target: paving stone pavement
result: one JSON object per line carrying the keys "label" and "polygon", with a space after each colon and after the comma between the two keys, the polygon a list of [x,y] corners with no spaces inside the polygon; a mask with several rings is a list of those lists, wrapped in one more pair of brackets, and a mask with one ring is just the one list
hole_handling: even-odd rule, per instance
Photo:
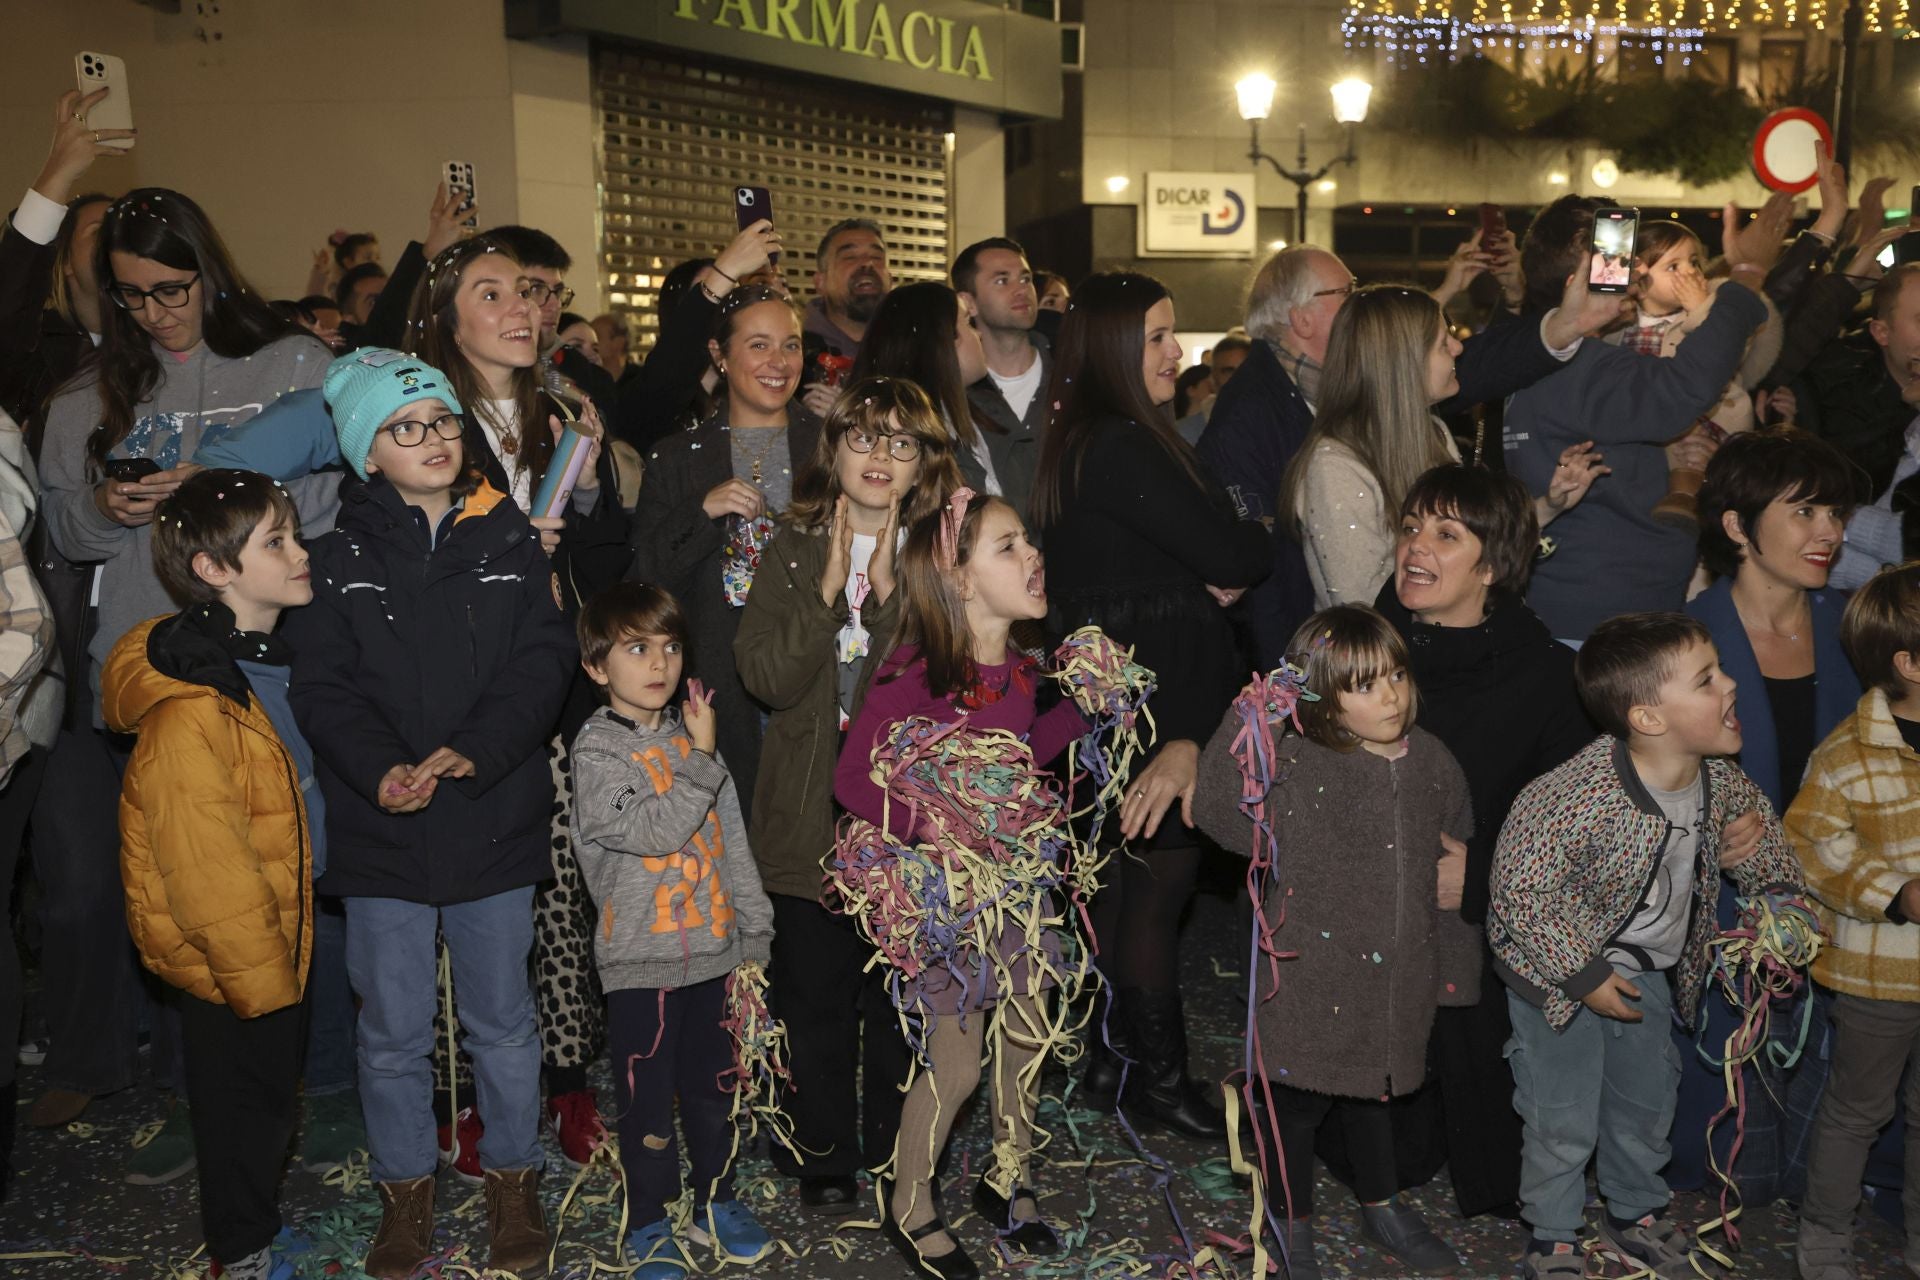
{"label": "paving stone pavement", "polygon": [[[976,1105],[957,1127],[947,1199],[963,1242],[987,1272],[1050,1277],[1162,1277],[1182,1251],[1169,1198],[1195,1245],[1245,1239],[1251,1199],[1232,1183],[1223,1149],[1157,1134],[1147,1140],[1164,1165],[1164,1179],[1138,1157],[1110,1118],[1080,1111],[1069,1118],[1056,1100],[1065,1077],[1054,1073],[1042,1119],[1056,1136],[1038,1176],[1048,1217],[1082,1224],[1085,1235],[1070,1257],[1037,1266],[994,1258],[990,1233],[976,1217],[957,1213],[989,1147],[985,1105]],[[164,1187],[134,1187],[120,1180],[135,1132],[158,1116],[158,1094],[144,1086],[95,1102],[78,1125],[52,1132],[21,1128],[13,1193],[0,1210],[0,1275],[31,1278],[118,1276],[175,1280],[200,1273],[197,1191],[191,1175]],[[1185,934],[1188,997],[1194,1023],[1195,1068],[1217,1079],[1238,1065],[1244,994],[1244,912],[1233,902],[1234,867],[1223,862],[1196,903]],[[740,1186],[768,1228],[792,1248],[733,1275],[903,1280],[911,1274],[862,1213],[837,1224],[804,1214],[787,1184],[773,1177],[762,1146],[743,1157]],[[377,1198],[358,1169],[346,1184],[291,1168],[282,1194],[288,1222],[317,1243],[300,1276],[361,1277],[356,1262],[378,1214]],[[1514,1277],[1524,1228],[1499,1219],[1458,1220],[1443,1176],[1409,1197],[1464,1258],[1458,1276]],[[554,1275],[586,1280],[595,1262],[615,1263],[619,1206],[610,1170],[593,1169],[581,1182],[566,1208]],[[1322,1174],[1322,1265],[1327,1276],[1385,1278],[1406,1274],[1361,1242],[1351,1197]],[[443,1174],[437,1240],[445,1251],[436,1277],[473,1276],[484,1257],[485,1213],[477,1191]],[[1746,1214],[1736,1275],[1781,1280],[1792,1278],[1792,1215],[1779,1205]],[[1857,1246],[1863,1280],[1905,1279],[1899,1231],[1869,1214]],[[549,1168],[542,1186],[551,1218],[575,1181],[549,1140]],[[1681,1222],[1705,1221],[1717,1211],[1705,1196],[1686,1196],[1673,1209]],[[38,1071],[21,1073],[22,1109],[39,1093]],[[1251,1265],[1240,1257],[1211,1274],[1247,1278]],[[606,1066],[596,1076],[602,1100],[611,1100]],[[1595,1262],[1590,1277],[1623,1276]]]}

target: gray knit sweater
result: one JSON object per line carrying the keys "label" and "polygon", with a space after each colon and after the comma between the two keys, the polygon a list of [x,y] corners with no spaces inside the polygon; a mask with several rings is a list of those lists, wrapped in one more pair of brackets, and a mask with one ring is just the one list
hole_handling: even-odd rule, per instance
{"label": "gray knit sweater", "polygon": [[[1407,755],[1393,762],[1363,750],[1342,754],[1291,733],[1275,750],[1280,780],[1266,797],[1266,813],[1278,841],[1278,866],[1262,908],[1280,951],[1295,954],[1272,967],[1263,956],[1258,970],[1257,1067],[1277,1082],[1328,1095],[1379,1099],[1413,1092],[1424,1080],[1427,1043],[1436,1007],[1476,1003],[1482,966],[1479,930],[1435,904],[1442,832],[1464,841],[1472,831],[1469,792],[1458,764],[1438,740],[1416,726]],[[1229,851],[1250,856],[1254,826],[1238,807],[1244,784],[1230,748],[1240,722],[1230,711],[1201,757],[1193,809],[1199,828]]]}
{"label": "gray knit sweater", "polygon": [[603,707],[590,716],[574,740],[570,757],[574,786],[572,847],[599,915],[594,935],[596,961],[604,990],[677,988],[723,976],[744,962],[767,962],[773,930],[772,909],[759,880],[731,775],[718,757],[693,749],[676,711],[668,709],[657,730],[645,729]]}

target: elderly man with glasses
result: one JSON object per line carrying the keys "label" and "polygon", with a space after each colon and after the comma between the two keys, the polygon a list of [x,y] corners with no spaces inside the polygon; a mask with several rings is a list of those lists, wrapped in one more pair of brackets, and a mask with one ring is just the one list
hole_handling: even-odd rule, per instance
{"label": "elderly man with glasses", "polygon": [[[1259,269],[1249,293],[1246,326],[1254,344],[1245,361],[1220,392],[1197,448],[1243,514],[1272,524],[1282,476],[1311,427],[1321,370],[1336,316],[1359,282],[1336,255],[1311,245],[1280,250]],[[1598,325],[1582,278],[1569,285],[1561,305],[1533,324],[1507,317],[1465,342],[1457,364],[1460,393],[1438,408],[1443,413],[1502,398],[1551,374],[1573,355],[1585,334]],[[1313,591],[1300,545],[1289,530],[1274,529],[1274,573],[1249,592],[1241,608],[1258,664],[1276,666],[1293,631],[1313,610]],[[1610,318],[1618,303],[1601,298]]]}

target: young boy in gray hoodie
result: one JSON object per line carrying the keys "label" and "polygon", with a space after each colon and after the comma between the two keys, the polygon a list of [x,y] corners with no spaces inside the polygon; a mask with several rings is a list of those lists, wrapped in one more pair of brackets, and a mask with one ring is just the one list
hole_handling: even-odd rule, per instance
{"label": "young boy in gray hoodie", "polygon": [[682,1193],[672,1104],[677,1094],[689,1152],[695,1209],[685,1237],[739,1263],[757,1262],[773,1248],[769,1236],[734,1194],[731,1177],[731,1099],[718,1079],[733,1063],[733,1044],[725,1024],[727,977],[741,964],[767,962],[774,919],[752,858],[733,780],[717,754],[712,700],[694,681],[680,709],[671,706],[682,673],[687,621],[677,600],[658,587],[622,582],[583,607],[578,622],[582,666],[608,699],[575,737],[571,755],[575,794],[571,836],[579,865],[600,917],[594,936],[596,961],[607,998],[620,1150],[628,1195],[629,1249],[640,1264],[635,1280],[678,1280],[694,1268],[666,1210]]}

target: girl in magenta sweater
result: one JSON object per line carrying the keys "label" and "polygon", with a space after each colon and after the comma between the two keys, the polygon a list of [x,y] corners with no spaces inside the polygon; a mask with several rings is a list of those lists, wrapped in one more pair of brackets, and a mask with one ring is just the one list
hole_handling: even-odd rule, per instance
{"label": "girl in magenta sweater", "polygon": [[[913,528],[898,558],[902,607],[898,644],[881,667],[846,737],[835,779],[835,795],[846,809],[908,843],[917,839],[905,806],[887,801],[872,773],[873,750],[890,739],[897,724],[918,715],[945,724],[963,719],[972,730],[1004,730],[1028,741],[1036,764],[1045,766],[1088,728],[1077,707],[1066,701],[1041,715],[1036,706],[1041,670],[1008,641],[1012,623],[1046,616],[1043,564],[1014,508],[994,497],[975,502],[972,490],[961,489],[942,512]],[[979,1082],[987,1008],[997,1004],[1002,1034],[996,1047],[992,1122],[998,1160],[973,1191],[974,1208],[1014,1247],[1035,1255],[1059,1252],[1059,1237],[1039,1216],[1036,1194],[1029,1188],[1033,1122],[1048,980],[1015,954],[1021,940],[1001,935],[1002,966],[984,961],[966,975],[934,963],[916,981],[927,1022],[927,1068],[916,1077],[904,1100],[884,1226],[887,1236],[918,1274],[970,1279],[980,1273],[948,1230],[930,1188],[932,1172],[959,1108]]]}

